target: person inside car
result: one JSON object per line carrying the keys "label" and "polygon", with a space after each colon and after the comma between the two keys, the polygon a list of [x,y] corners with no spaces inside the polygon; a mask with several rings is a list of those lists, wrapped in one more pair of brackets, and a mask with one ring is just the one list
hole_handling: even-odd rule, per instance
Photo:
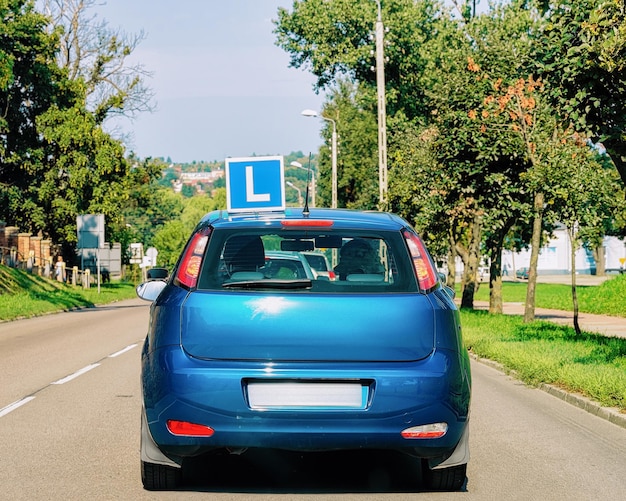
{"label": "person inside car", "polygon": [[355,238],[344,244],[340,251],[340,260],[338,264],[334,269],[335,274],[339,277],[339,280],[346,280],[348,275],[359,274],[383,274],[384,270],[377,252],[366,239],[359,238]]}
{"label": "person inside car", "polygon": [[228,239],[223,250],[223,257],[226,268],[227,276],[232,279],[237,273],[239,277],[243,277],[242,273],[257,273],[261,276],[263,275],[259,271],[265,264],[264,246],[260,237],[247,235],[235,235]]}

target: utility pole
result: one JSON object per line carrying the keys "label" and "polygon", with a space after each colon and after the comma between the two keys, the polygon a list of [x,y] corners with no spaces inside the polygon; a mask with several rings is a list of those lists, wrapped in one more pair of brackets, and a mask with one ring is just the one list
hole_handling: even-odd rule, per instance
{"label": "utility pole", "polygon": [[388,187],[387,172],[387,149],[386,126],[386,104],[385,85],[384,62],[384,26],[382,20],[382,16],[380,0],[376,0],[377,6],[377,19],[375,27],[377,91],[378,99],[378,139],[379,161],[379,209],[384,211],[387,207],[387,191]]}

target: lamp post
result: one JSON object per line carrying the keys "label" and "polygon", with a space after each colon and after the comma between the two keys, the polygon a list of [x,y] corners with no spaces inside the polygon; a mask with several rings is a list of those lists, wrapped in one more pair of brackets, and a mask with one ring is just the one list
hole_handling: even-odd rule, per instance
{"label": "lamp post", "polygon": [[319,117],[326,121],[331,122],[333,127],[331,141],[331,162],[332,181],[331,183],[332,187],[331,208],[337,208],[337,129],[335,120],[318,114],[315,110],[306,109],[301,112],[302,115],[306,117]]}
{"label": "lamp post", "polygon": [[302,194],[300,189],[293,183],[289,181],[286,181],[286,184],[297,191],[298,195],[298,203],[299,203],[301,207],[303,204]]}
{"label": "lamp post", "polygon": [[382,17],[380,0],[376,0],[377,8],[377,20],[375,25],[376,59],[377,92],[378,96],[378,138],[379,160],[379,208],[382,210],[386,209],[387,195],[387,156],[386,123],[386,109],[385,86],[384,61],[384,26],[382,21]]}
{"label": "lamp post", "polygon": [[[301,163],[296,161],[292,161],[289,165],[295,167],[308,171],[306,172],[312,171],[310,172],[311,178],[311,207],[316,207],[316,175],[314,170],[304,167]],[[308,185],[308,179],[307,182]]]}

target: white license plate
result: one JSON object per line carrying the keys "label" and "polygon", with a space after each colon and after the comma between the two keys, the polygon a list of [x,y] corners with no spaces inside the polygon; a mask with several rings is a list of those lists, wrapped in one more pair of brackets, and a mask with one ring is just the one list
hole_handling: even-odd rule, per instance
{"label": "white license plate", "polygon": [[247,386],[249,404],[251,408],[306,408],[317,409],[350,408],[361,409],[365,408],[367,397],[367,387],[358,383],[322,383],[288,382],[250,382]]}

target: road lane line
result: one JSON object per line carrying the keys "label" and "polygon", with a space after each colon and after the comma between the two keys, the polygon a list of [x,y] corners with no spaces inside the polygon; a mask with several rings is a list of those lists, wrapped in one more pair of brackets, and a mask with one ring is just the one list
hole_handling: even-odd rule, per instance
{"label": "road lane line", "polygon": [[6,406],[4,408],[0,409],[0,417],[2,417],[8,414],[14,410],[29,402],[35,398],[34,396],[30,396],[22,399]]}
{"label": "road lane line", "polygon": [[[63,378],[53,382],[49,385],[62,385],[99,366],[101,363],[93,363]],[[27,403],[35,399],[35,396],[27,396],[0,409],[0,418],[8,414]],[[108,356],[108,358],[114,358],[135,348],[140,343],[134,343]]]}
{"label": "road lane line", "polygon": [[59,385],[64,384],[89,371],[99,366],[99,362],[85,367],[66,377],[49,384],[55,385]]}
{"label": "road lane line", "polygon": [[114,358],[128,351],[129,351],[137,346],[137,343],[130,345],[123,349],[108,356],[110,358]]}

